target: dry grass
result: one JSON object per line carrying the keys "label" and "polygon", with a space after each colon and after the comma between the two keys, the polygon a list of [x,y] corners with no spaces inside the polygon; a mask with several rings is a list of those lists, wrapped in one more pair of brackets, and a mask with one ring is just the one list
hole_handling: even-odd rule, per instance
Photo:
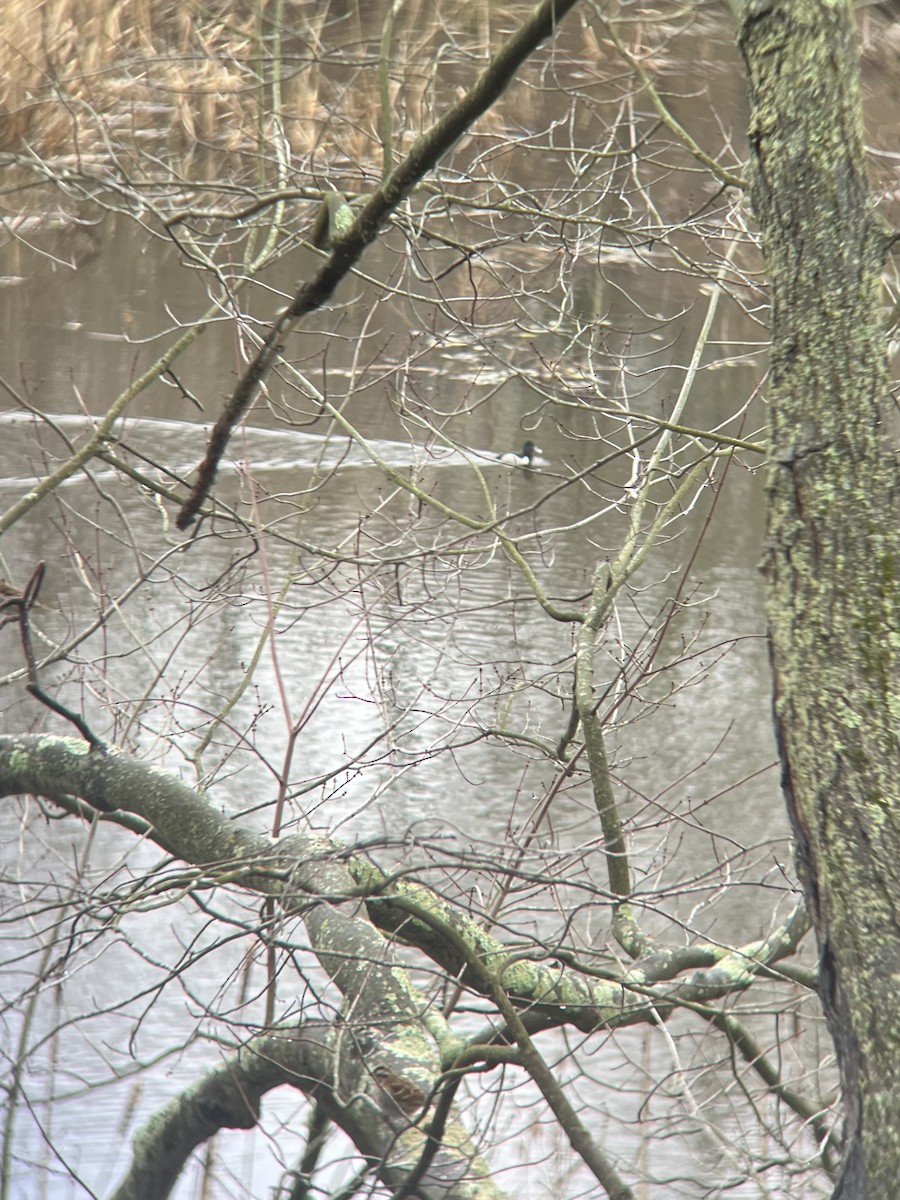
{"label": "dry grass", "polygon": [[194,3],[176,6],[165,0],[32,0],[5,0],[0,13],[0,149],[16,152],[26,147],[44,156],[67,152],[91,155],[141,131],[174,129],[184,146],[203,141],[227,143],[237,121],[252,126],[256,118],[258,81],[243,63],[253,59],[257,14],[234,5],[227,20]]}
{"label": "dry grass", "polygon": [[[160,178],[168,165],[175,180],[193,175],[184,159],[199,148],[221,155],[213,174],[256,186],[264,173],[275,179],[273,147],[290,151],[294,171],[316,183],[335,173],[369,180],[380,176],[383,158],[378,131],[381,6],[264,0],[0,0],[0,151],[47,163],[47,174],[31,171],[30,179],[58,178],[60,169],[126,172],[137,179]],[[407,0],[393,33],[390,70],[395,158],[469,85],[499,41],[532,7],[531,1]],[[477,145],[460,147],[480,179],[487,154],[501,153],[510,132],[538,119],[531,109],[543,105],[543,86],[517,88],[512,111],[502,103],[478,122]],[[41,196],[9,188],[2,205],[8,215],[38,210]],[[595,41],[568,48],[593,60],[602,55]],[[578,43],[580,35],[573,24],[566,36]]]}
{"label": "dry grass", "polygon": [[[200,143],[228,150],[256,144],[260,109],[273,110],[274,55],[283,53],[281,111],[291,148],[301,157],[318,151],[326,132],[349,157],[380,159],[374,138],[377,100],[377,50],[382,21],[377,7],[356,9],[284,0],[281,36],[277,43],[272,38],[276,4],[258,0],[5,0],[0,5],[0,150],[18,152],[27,148],[41,155],[108,153],[129,130],[173,134],[185,148]],[[445,0],[437,5],[408,0],[398,20],[392,54],[392,79],[402,107],[402,139],[423,129],[434,114],[436,76],[454,61],[463,63],[457,86],[487,60],[487,46],[532,6],[524,1],[507,7],[492,0]]]}

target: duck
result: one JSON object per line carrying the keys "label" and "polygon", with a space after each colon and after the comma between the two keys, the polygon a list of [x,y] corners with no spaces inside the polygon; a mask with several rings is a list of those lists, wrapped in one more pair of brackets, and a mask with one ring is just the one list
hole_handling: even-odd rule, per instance
{"label": "duck", "polygon": [[508,451],[498,455],[498,462],[508,465],[532,468],[534,456],[542,453],[541,448],[535,445],[534,441],[526,440],[520,453],[513,451]]}

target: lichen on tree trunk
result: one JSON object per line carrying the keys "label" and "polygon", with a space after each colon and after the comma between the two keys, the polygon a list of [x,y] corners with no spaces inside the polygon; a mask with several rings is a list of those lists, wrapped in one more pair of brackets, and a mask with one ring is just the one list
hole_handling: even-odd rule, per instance
{"label": "lichen on tree trunk", "polygon": [[879,275],[890,240],[872,211],[866,184],[855,34],[850,3],[821,0],[777,0],[745,6],[738,36],[750,83],[754,206],[772,291],[768,529],[764,563],[778,733],[786,800],[796,836],[798,861],[818,935],[821,959],[820,991],[838,1053],[847,1115],[847,1154],[835,1196],[880,1200],[895,1196],[900,1168],[900,866],[898,642],[898,529],[896,464],[885,442],[888,386]]}

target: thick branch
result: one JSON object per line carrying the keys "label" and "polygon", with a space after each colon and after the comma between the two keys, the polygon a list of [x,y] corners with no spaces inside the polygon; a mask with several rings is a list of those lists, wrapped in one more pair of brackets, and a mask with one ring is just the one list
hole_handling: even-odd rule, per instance
{"label": "thick branch", "polygon": [[332,1073],[332,1054],[326,1047],[327,1027],[323,1025],[292,1033],[272,1034],[254,1040],[219,1067],[215,1068],[164,1106],[136,1135],[130,1168],[110,1200],[157,1200],[168,1195],[193,1151],[222,1128],[251,1129],[259,1119],[261,1096],[276,1087],[289,1084],[308,1092]]}
{"label": "thick branch", "polygon": [[[340,1124],[349,1131],[371,1128],[371,1123],[354,1118],[354,1104],[383,1111],[385,1135],[377,1145],[370,1136],[360,1148],[378,1159],[382,1173],[395,1168],[428,1140],[399,1107],[384,1113],[385,1089],[379,1079],[379,1069],[412,1084],[426,1096],[433,1092],[441,1070],[441,1056],[432,1031],[441,1032],[434,1017],[422,1018],[427,1006],[396,959],[390,942],[372,926],[351,876],[334,855],[334,846],[321,839],[298,835],[278,841],[242,829],[176,778],[118,752],[93,749],[73,738],[0,737],[0,795],[29,791],[70,805],[74,794],[104,813],[132,812],[149,821],[155,841],[184,860],[214,869],[216,882],[241,886],[280,898],[288,911],[301,912],[318,959],[344,997],[344,1013],[348,1026],[368,1030],[364,1045],[339,1056],[337,1084],[347,1098]],[[449,1183],[436,1189],[422,1185],[422,1194],[447,1200],[473,1200],[500,1195],[489,1181],[487,1165],[475,1155],[462,1124],[456,1120],[431,1172]],[[198,1108],[194,1135],[204,1136],[204,1112]],[[241,1118],[251,1120],[252,1102]],[[239,1110],[223,1103],[222,1112]]]}
{"label": "thick branch", "polygon": [[[321,962],[349,1001],[366,1014],[418,1022],[421,1002],[381,932],[415,946],[454,977],[465,971],[469,957],[459,955],[456,938],[462,938],[516,1002],[547,1024],[569,1024],[586,1031],[656,1020],[653,1010],[670,1012],[682,999],[704,1002],[749,986],[760,970],[794,952],[807,924],[802,908],[765,940],[733,950],[721,946],[683,947],[633,963],[626,973],[577,964],[565,950],[539,957],[511,951],[476,922],[420,883],[392,880],[362,855],[347,857],[336,843],[299,834],[277,841],[242,829],[176,778],[121,753],[89,751],[78,739],[28,736],[0,736],[0,796],[29,791],[70,805],[73,793],[105,812],[126,810],[149,821],[155,841],[188,862],[216,867],[216,880],[281,898],[289,911],[302,912]],[[451,1047],[458,1044],[443,1024],[430,1032]],[[450,941],[434,933],[437,922],[445,922],[456,932]],[[483,981],[477,973],[461,976],[466,985],[483,991]],[[421,910],[435,914],[433,923],[415,919]]]}

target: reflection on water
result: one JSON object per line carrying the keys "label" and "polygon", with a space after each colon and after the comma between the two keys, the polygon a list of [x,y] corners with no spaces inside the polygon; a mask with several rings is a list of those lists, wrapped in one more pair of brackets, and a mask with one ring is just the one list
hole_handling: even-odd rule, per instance
{"label": "reflection on water", "polygon": [[[355,844],[388,844],[380,860],[425,858],[439,878],[464,853],[504,861],[559,771],[536,747],[555,744],[567,719],[572,663],[572,631],[544,617],[512,563],[486,546],[453,556],[457,535],[441,521],[420,524],[418,506],[388,487],[361,447],[310,433],[248,428],[235,444],[234,464],[222,472],[217,494],[246,508],[248,480],[292,513],[262,556],[202,530],[194,545],[173,536],[170,513],[150,494],[126,488],[102,465],[70,480],[56,501],[95,532],[84,548],[80,583],[65,569],[73,547],[39,517],[17,527],[9,565],[46,559],[59,590],[39,623],[49,643],[69,638],[141,574],[147,580],[71,658],[106,668],[116,691],[92,697],[62,664],[47,669],[60,698],[84,705],[97,728],[191,779],[190,748],[211,731],[210,717],[229,703],[227,723],[214,733],[202,762],[213,802],[266,828],[284,760],[286,727],[301,730],[288,770],[287,828],[307,821]],[[749,909],[739,886],[722,902],[719,864],[728,858],[739,876],[749,846],[764,873],[788,858],[774,771],[759,772],[773,761],[756,568],[760,516],[745,502],[753,482],[742,476],[720,502],[741,516],[719,547],[707,540],[693,577],[698,609],[684,613],[671,631],[675,640],[701,635],[701,647],[665,679],[657,709],[608,733],[621,800],[631,818],[638,900],[648,924],[666,932],[673,916],[726,941],[760,935],[771,919],[768,909]],[[192,1078],[199,1063],[217,1060],[210,1047],[181,1052],[172,1036],[187,1012],[233,1005],[234,948],[207,954],[157,997],[161,963],[174,967],[198,933],[135,914],[119,931],[131,949],[98,961],[122,986],[106,989],[101,1014],[57,1043],[68,1065],[58,1090],[76,1098],[55,1108],[57,1145],[71,1146],[73,1166],[102,1189],[122,1174],[126,1128],[117,1152],[77,1136],[82,1081],[100,1075],[94,1044],[103,1044],[103,1062],[127,1080],[91,1096],[93,1118],[116,1126],[136,1084],[126,1079],[133,1056],[175,1055],[164,1071],[142,1085],[131,1127]],[[557,486],[556,445],[546,473],[491,469],[492,502],[523,514],[517,523],[527,561],[561,598],[584,595],[600,539],[613,546],[623,524],[616,513],[565,532],[592,514],[573,491],[539,504]],[[584,936],[600,945],[608,938],[608,910],[578,889],[606,887],[595,816],[583,776],[578,772],[558,790],[549,819],[530,849],[533,867],[565,869]],[[421,487],[471,513],[483,512],[483,488],[463,455],[372,436],[370,447],[393,468],[418,470]],[[607,680],[647,635],[646,621],[665,597],[691,534],[661,549],[637,605],[622,607],[601,648]],[[202,428],[143,418],[125,425],[119,450],[187,472],[202,449]],[[636,1056],[662,1075],[669,1069],[664,1045],[636,1032],[619,1035],[603,1047],[603,1071],[626,1072]],[[559,936],[560,919],[520,887],[503,918],[523,935]],[[276,1177],[249,1169],[260,1132],[230,1141],[226,1160],[251,1189],[270,1188]],[[87,969],[64,992],[70,1018],[96,1007],[96,985]],[[619,1145],[639,1152],[637,1108],[621,1101],[614,1120]],[[90,859],[100,874],[119,871],[120,842],[109,834],[97,838]],[[280,1095],[267,1106],[267,1127],[290,1149],[281,1124],[295,1118],[298,1100]],[[127,507],[127,526],[109,539],[96,532],[110,503]],[[694,1175],[700,1151],[684,1143],[667,1159],[668,1169]],[[27,728],[37,717],[31,700],[6,710],[7,724]],[[34,464],[15,454],[3,498],[34,482],[11,474]],[[84,419],[62,418],[59,433],[77,443]],[[23,1124],[23,1156],[41,1158],[40,1144]],[[459,893],[485,883],[453,867]],[[258,650],[251,688],[233,698]],[[7,427],[13,443],[23,435],[21,415]],[[521,740],[509,745],[490,731],[514,731]],[[601,1081],[584,1093],[608,1104]],[[196,607],[196,622],[175,621],[188,605]],[[210,578],[218,581],[214,603],[205,598]],[[178,593],[173,596],[172,559],[177,560]],[[14,666],[14,643],[7,641],[7,668]]]}
{"label": "reflection on water", "polygon": [[[387,812],[397,829],[428,816],[429,797],[458,796],[459,825],[468,826],[467,803],[491,840],[504,834],[511,804],[522,786],[520,753],[479,735],[487,729],[509,729],[552,745],[564,717],[572,647],[570,630],[543,617],[515,568],[494,551],[402,565],[373,557],[393,537],[408,554],[409,539],[423,541],[404,496],[387,497],[364,449],[339,438],[300,432],[249,429],[239,438],[244,457],[220,478],[220,495],[239,489],[241,474],[250,470],[272,496],[301,498],[306,508],[268,551],[269,594],[253,557],[226,583],[222,602],[187,634],[170,624],[171,580],[145,566],[176,553],[184,580],[229,569],[230,548],[206,537],[188,551],[176,546],[166,512],[149,496],[129,513],[130,553],[120,545],[99,550],[95,567],[112,597],[130,585],[138,568],[149,575],[136,607],[123,606],[120,633],[129,648],[120,666],[122,694],[141,694],[174,653],[206,664],[192,686],[199,713],[188,725],[196,735],[230,690],[270,620],[269,605],[286,584],[274,622],[279,669],[288,681],[293,711],[303,713],[303,779],[291,783],[307,789],[304,810],[326,826],[345,823],[344,804],[365,836],[382,827]],[[730,644],[735,637],[760,634],[760,597],[754,562],[760,522],[743,511],[741,530],[727,529],[725,546],[703,545],[708,566],[695,584],[710,600],[681,620],[692,634],[704,622],[703,640],[710,648],[682,669],[683,680],[703,679],[634,727],[622,726],[613,741],[623,762],[640,761],[640,794],[652,796],[708,758],[723,737],[723,755],[690,779],[691,795],[751,773],[773,758],[766,711],[767,679],[764,650],[758,639]],[[572,510],[573,492],[567,491],[558,510],[544,504],[538,520],[520,524],[526,556],[562,597],[583,595],[596,552],[584,536],[596,533],[591,523],[570,534],[562,532],[591,514]],[[368,445],[386,464],[402,468],[414,463],[425,490],[476,512],[481,492],[462,454],[372,438]],[[265,654],[256,670],[254,694],[230,713],[237,726],[251,725],[258,762],[241,765],[242,785],[268,787],[284,732],[270,660]],[[190,468],[203,448],[203,429],[144,418],[124,425],[121,445],[176,473]],[[548,472],[494,470],[496,492],[510,508],[524,511],[557,483],[552,464]],[[70,478],[59,494],[75,511],[88,512],[96,489],[116,489],[116,472],[101,466]],[[614,675],[624,649],[641,645],[646,612],[624,608],[605,648]],[[36,520],[17,554],[21,563],[49,560],[51,588],[66,557]],[[758,781],[759,801],[748,807],[763,830],[781,813],[771,777]],[[77,610],[87,597],[70,594],[56,636],[65,641],[89,617]],[[662,549],[656,569],[658,599],[665,597],[668,566],[682,560],[681,543]],[[728,735],[734,720],[731,696],[756,712],[757,729]],[[20,415],[8,423],[12,448],[33,434],[33,418]],[[165,732],[149,704],[138,721],[144,738]],[[77,445],[84,419],[68,415],[54,422]],[[323,565],[296,545],[328,548],[339,560]],[[35,480],[7,475],[2,494],[10,498]],[[613,545],[622,522],[612,513],[599,532]],[[456,741],[467,745],[465,771],[449,764]],[[328,777],[331,783],[325,795],[310,799],[311,780]],[[529,770],[543,776],[533,786],[539,792],[548,784],[539,754]],[[436,523],[427,548],[454,538]],[[373,554],[362,571],[345,559]],[[435,726],[429,717],[439,706],[449,710]],[[729,800],[717,802],[726,827]],[[136,646],[154,647],[151,656],[134,653]],[[713,769],[713,780],[701,786],[702,772]]]}

